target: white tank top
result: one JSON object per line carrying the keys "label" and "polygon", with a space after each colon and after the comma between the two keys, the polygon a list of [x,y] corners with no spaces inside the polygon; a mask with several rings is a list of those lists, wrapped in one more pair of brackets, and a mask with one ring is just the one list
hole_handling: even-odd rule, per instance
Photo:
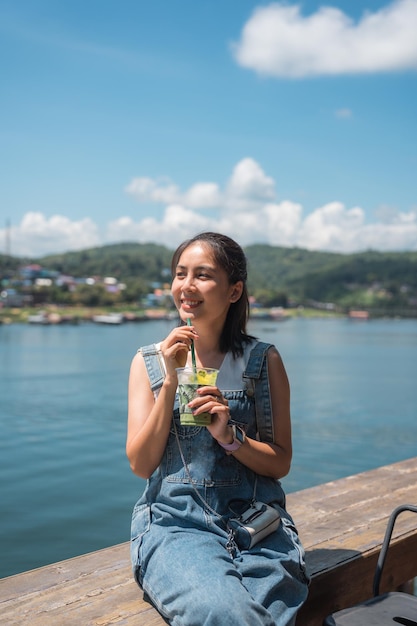
{"label": "white tank top", "polygon": [[256,339],[245,345],[243,355],[234,359],[232,353],[228,352],[225,356],[219,370],[217,381],[217,385],[222,391],[241,390],[243,387],[242,375],[246,368],[250,353],[256,343]]}

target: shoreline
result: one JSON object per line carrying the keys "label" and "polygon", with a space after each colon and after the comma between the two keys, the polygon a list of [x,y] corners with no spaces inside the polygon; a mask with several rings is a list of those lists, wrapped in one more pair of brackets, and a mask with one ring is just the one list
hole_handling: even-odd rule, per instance
{"label": "shoreline", "polygon": [[[42,307],[0,308],[0,324],[24,323],[44,325],[91,323],[104,323],[113,324],[166,320],[177,320],[177,313],[174,309],[152,308],[144,309],[140,308],[112,307],[60,307],[56,305],[47,305]],[[287,321],[295,317],[318,318],[341,318],[348,317],[350,313],[345,313],[304,307],[285,309],[278,307],[262,308],[252,310],[249,318],[251,321],[264,320],[280,322]]]}
{"label": "shoreline", "polygon": [[[26,323],[44,325],[94,323],[117,325],[123,323],[131,323],[164,320],[177,320],[176,310],[161,308],[115,307],[61,307],[57,305],[46,305],[41,307],[0,308],[0,324]],[[262,320],[280,323],[295,318],[341,319],[345,318],[360,322],[364,322],[374,319],[417,319],[417,311],[394,311],[390,312],[378,310],[352,310],[345,312],[320,308],[302,307],[284,309],[279,307],[251,309],[249,321],[258,321]]]}

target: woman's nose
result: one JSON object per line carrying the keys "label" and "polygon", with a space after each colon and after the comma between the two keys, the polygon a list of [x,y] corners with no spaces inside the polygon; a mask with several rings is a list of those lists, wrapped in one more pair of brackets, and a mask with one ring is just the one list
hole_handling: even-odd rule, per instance
{"label": "woman's nose", "polygon": [[187,274],[187,275],[182,285],[183,292],[184,291],[186,291],[191,288],[194,288],[195,284],[194,280],[194,276],[191,274]]}

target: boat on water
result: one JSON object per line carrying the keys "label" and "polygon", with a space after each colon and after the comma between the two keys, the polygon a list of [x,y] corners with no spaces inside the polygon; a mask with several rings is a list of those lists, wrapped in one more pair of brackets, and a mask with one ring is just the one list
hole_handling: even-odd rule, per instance
{"label": "boat on water", "polygon": [[79,322],[78,317],[69,315],[61,315],[56,312],[51,312],[41,311],[37,313],[29,315],[26,321],[30,324],[46,325],[69,324],[78,324]]}
{"label": "boat on water", "polygon": [[285,321],[290,319],[291,315],[282,307],[278,307],[266,308],[259,307],[257,308],[252,308],[250,312],[250,318],[256,320],[260,320]]}
{"label": "boat on water", "polygon": [[368,320],[369,318],[369,312],[366,310],[350,310],[348,315],[350,319],[363,320]]}
{"label": "boat on water", "polygon": [[124,320],[123,314],[119,313],[110,313],[106,314],[101,314],[92,316],[92,322],[100,324],[117,325],[121,324]]}
{"label": "boat on water", "polygon": [[40,312],[35,314],[29,315],[27,319],[28,323],[33,324],[37,324],[46,325],[51,323],[51,322],[48,315],[44,312]]}

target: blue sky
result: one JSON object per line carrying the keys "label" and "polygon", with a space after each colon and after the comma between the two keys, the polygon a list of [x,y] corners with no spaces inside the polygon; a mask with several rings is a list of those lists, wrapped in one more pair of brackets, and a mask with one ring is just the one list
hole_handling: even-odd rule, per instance
{"label": "blue sky", "polygon": [[417,250],[417,0],[347,2],[338,0],[274,3],[245,0],[60,0],[0,0],[0,50],[2,62],[0,133],[2,164],[0,172],[0,253],[8,249],[12,254],[36,256],[123,241],[153,241],[173,247],[186,237],[204,229],[222,230],[244,245],[257,242],[340,252],[367,250]]}

